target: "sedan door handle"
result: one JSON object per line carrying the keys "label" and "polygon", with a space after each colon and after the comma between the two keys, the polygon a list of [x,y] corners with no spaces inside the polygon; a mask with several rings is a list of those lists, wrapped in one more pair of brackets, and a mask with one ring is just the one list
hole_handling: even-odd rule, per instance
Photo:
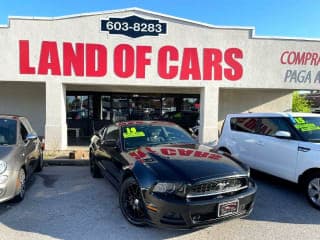
{"label": "sedan door handle", "polygon": [[299,146],[298,149],[298,151],[303,152],[307,152],[311,150],[310,148],[302,147]]}

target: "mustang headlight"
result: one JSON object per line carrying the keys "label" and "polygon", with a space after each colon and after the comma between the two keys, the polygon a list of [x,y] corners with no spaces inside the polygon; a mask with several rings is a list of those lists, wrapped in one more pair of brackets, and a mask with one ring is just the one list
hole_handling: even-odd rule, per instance
{"label": "mustang headlight", "polygon": [[152,191],[156,193],[164,193],[175,194],[179,196],[184,196],[186,193],[186,185],[182,183],[163,182],[158,182],[154,187]]}
{"label": "mustang headlight", "polygon": [[1,175],[4,171],[5,173],[5,171],[7,167],[7,163],[4,161],[0,160],[0,173]]}

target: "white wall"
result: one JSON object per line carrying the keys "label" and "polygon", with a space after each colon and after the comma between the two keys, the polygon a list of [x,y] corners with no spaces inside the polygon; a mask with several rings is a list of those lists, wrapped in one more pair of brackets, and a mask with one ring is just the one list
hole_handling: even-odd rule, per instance
{"label": "white wall", "polygon": [[[1,54],[0,63],[0,81],[57,81],[68,84],[112,85],[162,87],[199,87],[212,86],[226,88],[262,88],[285,89],[319,89],[320,77],[319,64],[303,63],[290,65],[281,63],[281,56],[285,51],[303,53],[318,54],[320,46],[320,40],[311,40],[264,38],[259,38],[252,35],[254,31],[250,28],[218,27],[199,23],[142,10],[124,9],[124,10],[67,17],[42,19],[32,18],[22,18],[18,17],[9,19],[9,27],[0,27],[0,50]],[[54,76],[50,73],[46,74],[21,74],[19,70],[19,40],[29,40],[29,55],[30,65],[37,69],[41,53],[41,45],[43,41],[56,42],[61,68],[63,61],[63,42],[71,42],[74,48],[76,43],[86,44],[90,43],[103,45],[107,50],[107,62],[108,72],[105,76],[93,77],[73,76]],[[160,48],[167,45],[174,46],[179,52],[178,62],[173,61],[174,65],[181,66],[183,50],[187,48],[196,48],[198,57],[201,74],[200,79],[179,81],[179,74],[171,80],[161,78],[158,73],[158,52]],[[121,35],[110,34],[100,31],[101,19],[112,17],[126,17],[133,15],[137,15],[143,18],[152,19],[158,19],[162,22],[167,23],[167,34],[161,34],[160,36],[133,38]],[[203,48],[211,48],[218,49],[224,54],[227,49],[236,48],[242,51],[243,57],[237,60],[243,68],[243,73],[240,79],[232,81],[223,76],[221,80],[203,81]],[[137,79],[134,74],[126,78],[122,78],[116,75],[113,70],[114,62],[114,48],[120,44],[128,44],[132,47],[141,46],[152,46],[152,52],[147,55],[152,63],[145,68],[146,79]],[[304,72],[298,79],[284,80],[288,70],[297,71],[296,76],[300,71]],[[307,72],[310,72],[310,80],[305,81],[302,79]],[[222,61],[223,68],[228,67],[226,62]]]}
{"label": "white wall", "polygon": [[29,119],[34,129],[38,134],[40,136],[44,136],[45,116],[45,85],[38,83],[8,83],[0,82],[0,114],[13,114],[25,116]]}
{"label": "white wall", "polygon": [[219,129],[226,115],[230,113],[253,112],[275,112],[290,111],[292,107],[292,91],[288,90],[280,90],[258,89],[220,89],[219,100]]}

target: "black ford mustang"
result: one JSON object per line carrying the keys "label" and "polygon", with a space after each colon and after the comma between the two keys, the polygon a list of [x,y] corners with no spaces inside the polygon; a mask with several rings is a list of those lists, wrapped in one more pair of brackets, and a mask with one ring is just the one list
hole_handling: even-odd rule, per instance
{"label": "black ford mustang", "polygon": [[122,213],[129,222],[136,225],[152,224],[158,226],[181,228],[191,228],[198,227],[229,219],[247,216],[251,212],[255,197],[256,187],[249,176],[249,169],[229,156],[208,151],[205,147],[198,144],[189,134],[173,123],[144,121],[132,121],[114,124],[102,129],[92,137],[90,148],[90,170],[93,177],[106,177],[119,191],[119,202]]}

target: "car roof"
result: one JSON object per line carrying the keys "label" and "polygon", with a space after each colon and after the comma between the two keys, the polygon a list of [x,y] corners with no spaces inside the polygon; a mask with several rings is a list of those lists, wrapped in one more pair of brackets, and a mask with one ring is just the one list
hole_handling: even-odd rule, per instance
{"label": "car roof", "polygon": [[256,113],[247,113],[229,114],[226,116],[230,117],[320,117],[320,114],[311,113],[293,112],[258,112]]}
{"label": "car roof", "polygon": [[16,120],[24,117],[19,115],[5,114],[0,114],[0,119],[11,119]]}
{"label": "car roof", "polygon": [[159,125],[166,126],[178,126],[174,123],[165,121],[152,121],[136,120],[137,121],[132,120],[134,121],[129,121],[117,122],[116,125],[121,127],[121,126],[138,125],[142,125],[159,126]]}

